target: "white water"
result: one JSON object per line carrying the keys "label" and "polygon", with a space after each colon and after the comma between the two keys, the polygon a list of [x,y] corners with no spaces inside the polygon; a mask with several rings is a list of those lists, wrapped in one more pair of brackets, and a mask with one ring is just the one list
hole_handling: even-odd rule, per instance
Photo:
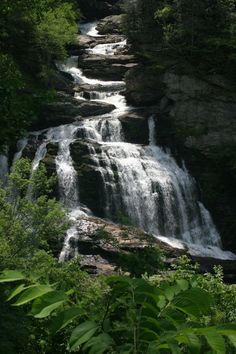
{"label": "white water", "polygon": [[96,27],[98,23],[97,21],[93,21],[95,22],[87,23],[80,23],[79,26],[80,31],[82,35],[86,35],[94,37],[103,37],[103,35],[99,35],[97,30]]}
{"label": "white water", "polygon": [[101,86],[109,87],[110,86],[114,87],[116,86],[120,89],[121,86],[125,86],[123,81],[106,81],[95,79],[90,79],[83,75],[83,71],[77,67],[78,60],[78,56],[74,56],[69,58],[68,58],[66,62],[64,63],[57,63],[58,68],[62,71],[70,73],[78,84],[87,84]]}
{"label": "white water", "polygon": [[[119,116],[130,110],[123,96],[119,93],[124,87],[124,81],[102,81],[85,77],[81,69],[77,68],[78,57],[72,57],[64,64],[60,64],[61,70],[71,73],[78,84],[87,84],[93,87],[89,92],[76,94],[78,98],[89,99],[112,103],[117,107],[111,114],[85,119],[78,125],[66,125],[48,130],[36,153],[32,168],[36,168],[45,155],[48,142],[58,143],[58,154],[56,158],[56,163],[61,202],[71,209],[70,217],[77,225],[68,230],[63,249],[60,256],[60,261],[67,259],[70,255],[71,246],[70,241],[78,236],[78,222],[81,215],[88,214],[88,210],[83,211],[79,199],[79,178],[74,168],[70,152],[70,145],[76,137],[82,138],[87,142],[90,158],[101,175],[104,186],[104,212],[107,217],[112,219],[119,211],[128,216],[133,223],[166,242],[179,247],[187,247],[192,254],[215,257],[226,259],[236,257],[229,252],[223,252],[220,248],[221,243],[220,238],[209,213],[198,199],[194,180],[185,169],[180,168],[171,155],[156,146],[155,127],[155,117],[151,116],[148,122],[149,128],[149,146],[136,145],[125,142]],[[114,55],[118,45],[124,46],[125,42],[98,46],[90,50],[94,53]],[[93,23],[81,27],[82,33],[96,37],[98,34]]]}
{"label": "white water", "polygon": [[114,55],[127,44],[127,40],[126,40],[115,43],[112,43],[100,44],[94,47],[87,50],[88,53],[95,55]]}

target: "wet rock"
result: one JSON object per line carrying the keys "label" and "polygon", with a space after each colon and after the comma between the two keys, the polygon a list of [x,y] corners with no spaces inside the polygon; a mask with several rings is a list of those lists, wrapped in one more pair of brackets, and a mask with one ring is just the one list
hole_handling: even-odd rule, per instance
{"label": "wet rock", "polygon": [[101,35],[113,33],[114,34],[122,34],[122,26],[123,16],[122,14],[120,15],[108,16],[103,19],[98,23],[97,28],[98,31]]}
{"label": "wet rock", "polygon": [[148,145],[149,139],[148,119],[148,115],[146,112],[142,111],[136,111],[129,113],[118,118],[121,122],[125,137],[125,141],[136,144],[141,144]]}
{"label": "wet rock", "polygon": [[90,55],[92,56],[84,55],[80,60],[80,67],[82,68],[85,75],[96,78],[106,80],[122,80],[126,72],[136,66],[135,59],[133,55],[115,55],[111,56],[97,55]]}
{"label": "wet rock", "polygon": [[58,96],[58,101],[48,104],[44,107],[41,113],[40,120],[34,123],[32,128],[38,130],[56,126],[63,124],[69,124],[74,122],[78,120],[81,116],[84,117],[97,115],[101,115],[110,112],[115,109],[114,105],[101,102],[87,101],[73,98],[72,97],[60,94]]}
{"label": "wet rock", "polygon": [[97,45],[103,44],[116,43],[124,41],[125,37],[121,35],[115,34],[109,34],[102,37],[93,37],[86,35],[79,35],[76,40],[74,44],[69,46],[70,50],[72,49],[82,51],[87,49],[95,47]]}
{"label": "wet rock", "polygon": [[105,194],[103,181],[101,173],[98,168],[90,152],[89,145],[91,143],[95,151],[99,154],[100,152],[99,144],[95,142],[89,142],[79,139],[71,144],[71,155],[74,162],[74,166],[78,174],[79,180],[80,202],[85,205],[96,215],[100,216],[104,216],[104,210]]}
{"label": "wet rock", "polygon": [[114,84],[108,85],[105,86],[97,84],[96,85],[84,84],[79,85],[75,85],[74,90],[76,92],[89,92],[93,91],[104,92],[115,92],[124,90],[125,84],[123,83],[117,84],[118,83]]}

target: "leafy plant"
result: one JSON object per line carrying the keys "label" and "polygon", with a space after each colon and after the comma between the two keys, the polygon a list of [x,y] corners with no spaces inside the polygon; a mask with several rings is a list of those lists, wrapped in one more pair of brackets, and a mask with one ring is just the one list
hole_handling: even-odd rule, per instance
{"label": "leafy plant", "polygon": [[236,348],[236,325],[227,325],[206,327],[200,324],[200,318],[209,312],[213,303],[212,297],[205,290],[193,286],[185,279],[177,279],[174,284],[163,283],[158,287],[152,285],[143,279],[132,279],[128,277],[114,276],[106,279],[111,289],[108,298],[107,307],[103,317],[97,322],[90,319],[85,319],[83,310],[73,298],[73,290],[65,292],[56,290],[56,285],[41,284],[33,277],[27,279],[20,271],[3,271],[0,279],[0,283],[10,283],[16,281],[24,281],[12,291],[8,297],[8,301],[14,300],[13,306],[19,307],[31,303],[30,315],[36,318],[51,318],[51,324],[49,330],[54,334],[64,329],[78,317],[84,320],[73,329],[68,342],[68,350],[93,354],[114,353],[143,353],[194,353],[207,353],[224,354],[229,353],[230,347]]}

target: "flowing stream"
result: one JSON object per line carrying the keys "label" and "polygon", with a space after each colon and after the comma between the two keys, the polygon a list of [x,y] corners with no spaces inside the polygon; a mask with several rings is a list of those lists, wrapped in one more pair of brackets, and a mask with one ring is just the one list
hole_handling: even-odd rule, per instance
{"label": "flowing stream", "polygon": [[[88,78],[84,75],[82,70],[77,67],[78,57],[70,57],[66,63],[58,64],[61,70],[69,72],[77,83],[91,85],[91,90],[78,93],[74,96],[86,100],[93,100],[115,104],[116,108],[111,114],[84,119],[79,123],[59,126],[43,132],[44,136],[39,145],[33,161],[33,169],[37,168],[40,162],[46,156],[48,143],[58,143],[58,153],[55,161],[58,178],[60,198],[64,205],[71,210],[71,220],[75,221],[82,215],[90,213],[88,209],[81,207],[79,192],[80,178],[76,173],[70,151],[70,145],[79,137],[86,142],[91,159],[102,178],[104,190],[104,209],[105,217],[112,219],[120,212],[127,216],[132,223],[175,247],[188,247],[191,253],[203,256],[210,256],[223,259],[234,258],[233,253],[221,251],[221,240],[210,215],[198,198],[195,182],[184,167],[180,167],[171,155],[158,146],[155,136],[156,125],[158,121],[152,114],[148,120],[149,132],[149,146],[132,144],[125,141],[119,117],[133,108],[128,106],[121,92],[125,87],[124,81],[104,81]],[[115,55],[116,51],[126,45],[126,40],[116,43],[100,44],[87,51],[91,54]],[[67,233],[64,246],[60,256],[61,261],[67,258],[67,254],[69,254],[70,238],[75,236],[77,228],[73,226]],[[96,30],[96,23],[81,26],[82,33],[91,36],[98,37],[99,35]],[[26,144],[25,139],[20,145],[14,160],[19,159]]]}

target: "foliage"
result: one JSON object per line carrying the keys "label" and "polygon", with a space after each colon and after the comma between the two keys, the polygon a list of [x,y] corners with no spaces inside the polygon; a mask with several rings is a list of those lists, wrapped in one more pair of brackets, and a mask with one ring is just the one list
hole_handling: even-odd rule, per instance
{"label": "foliage", "polygon": [[118,268],[125,272],[130,272],[131,276],[140,277],[144,274],[151,275],[156,274],[156,272],[162,270],[164,266],[162,258],[163,254],[159,248],[152,246],[148,246],[143,248],[137,249],[129,253],[125,252],[120,252],[117,260]]}
{"label": "foliage", "polygon": [[24,263],[34,255],[34,253],[40,249],[49,250],[49,244],[56,253],[60,237],[63,236],[68,226],[67,217],[59,204],[53,199],[49,198],[46,194],[50,191],[54,181],[54,177],[47,179],[45,168],[42,164],[38,170],[31,175],[31,163],[26,159],[21,159],[15,165],[9,176],[8,185],[5,189],[0,189],[0,240],[1,238],[0,253],[1,265],[2,269],[7,266],[19,266]]}
{"label": "foliage", "polygon": [[[52,336],[68,327],[72,329],[68,344],[69,351],[73,351],[89,353],[174,353],[203,353],[210,352],[220,354],[229,353],[231,347],[236,347],[236,325],[213,326],[209,327],[201,325],[201,316],[208,314],[214,301],[207,291],[195,286],[185,279],[178,279],[170,285],[164,282],[157,287],[149,284],[146,280],[114,276],[106,279],[111,288],[106,309],[103,317],[97,322],[91,319],[87,320],[83,309],[73,296],[74,290],[65,291],[57,290],[55,285],[42,284],[34,277],[26,278],[22,272],[9,270],[3,272],[0,278],[0,283],[10,283],[18,281],[22,283],[9,293],[8,301],[14,301],[13,306],[18,307],[30,304],[30,315],[38,319],[49,318],[50,322],[45,323]],[[76,328],[71,328],[70,323],[79,318],[84,319]]]}
{"label": "foliage", "polygon": [[[165,62],[180,63],[186,66],[186,62],[191,64],[195,71],[199,71],[232,75],[235,67],[235,60],[236,44],[235,39],[236,17],[235,0],[216,0],[212,1],[204,0],[197,1],[191,0],[131,0],[127,5],[126,12],[125,29],[130,40],[136,49],[143,55],[153,60],[157,63]],[[228,63],[222,66],[222,62]]]}
{"label": "foliage", "polygon": [[51,95],[45,79],[48,72],[54,68],[53,60],[65,58],[66,54],[65,46],[73,41],[77,28],[75,20],[75,14],[71,4],[64,0],[39,0],[35,1],[23,0],[2,0],[0,6],[0,73],[1,77],[0,92],[1,105],[0,112],[1,116],[0,131],[0,147],[7,145],[13,145],[39,113],[41,105]]}
{"label": "foliage", "polygon": [[215,266],[213,274],[209,273],[202,275],[199,271],[199,266],[196,264],[192,264],[190,260],[187,256],[183,256],[178,259],[177,263],[173,265],[174,272],[167,272],[160,276],[155,275],[148,280],[154,285],[159,285],[164,280],[168,281],[171,284],[180,278],[187,280],[193,286],[197,286],[208,291],[214,299],[214,304],[211,309],[211,313],[209,317],[202,318],[203,324],[213,325],[219,323],[235,322],[236,314],[236,289],[234,285],[228,285],[224,283],[223,276],[223,269],[219,266]]}

